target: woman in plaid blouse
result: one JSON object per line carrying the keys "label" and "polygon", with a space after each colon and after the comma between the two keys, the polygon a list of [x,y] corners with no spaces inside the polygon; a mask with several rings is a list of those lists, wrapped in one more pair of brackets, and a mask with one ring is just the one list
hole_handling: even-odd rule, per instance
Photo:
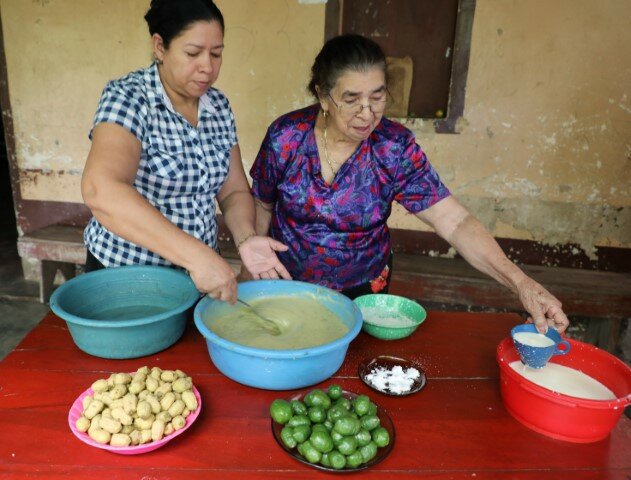
{"label": "woman in plaid blouse", "polygon": [[255,208],[242,165],[233,115],[227,99],[220,91],[212,87],[218,76],[222,62],[224,25],[222,14],[211,0],[153,0],[145,17],[152,39],[155,62],[150,66],[108,83],[103,92],[90,134],[92,143],[82,179],[82,195],[94,215],[84,234],[88,249],[87,270],[133,264],[172,265],[186,269],[200,291],[233,303],[236,299],[236,276],[227,262],[218,254],[215,200],[219,203],[227,226],[236,242],[243,263],[254,278],[291,278],[274,252],[287,249],[283,244],[268,237],[255,235]]}

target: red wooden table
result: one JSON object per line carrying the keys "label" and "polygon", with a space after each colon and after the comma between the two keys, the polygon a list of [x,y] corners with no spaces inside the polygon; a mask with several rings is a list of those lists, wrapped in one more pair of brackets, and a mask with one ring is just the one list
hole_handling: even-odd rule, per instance
{"label": "red wooden table", "polygon": [[[268,408],[274,398],[290,396],[292,392],[274,392],[245,387],[221,375],[211,362],[203,339],[190,321],[183,336],[173,347],[150,357],[128,360],[107,360],[87,355],[76,348],[63,321],[50,313],[0,365],[0,479],[26,478],[105,479],[291,479],[341,475],[324,473],[295,461],[278,446],[272,436]],[[430,312],[427,321],[409,338],[393,342],[380,341],[362,333],[351,343],[345,362],[334,378],[320,384],[339,383],[346,390],[367,394],[387,411],[395,426],[396,440],[391,454],[373,468],[352,475],[364,478],[487,479],[631,479],[631,421],[623,415],[608,439],[593,444],[574,444],[551,439],[524,428],[507,413],[500,398],[495,350],[500,341],[520,319],[516,315]],[[77,440],[68,428],[67,417],[71,404],[93,381],[115,371],[131,371],[143,365],[182,369],[191,375],[204,401],[200,416],[191,428],[162,448],[144,455],[124,456],[91,447]],[[392,354],[420,362],[429,380],[422,392],[403,398],[386,397],[370,390],[357,377],[358,362],[382,354]]]}

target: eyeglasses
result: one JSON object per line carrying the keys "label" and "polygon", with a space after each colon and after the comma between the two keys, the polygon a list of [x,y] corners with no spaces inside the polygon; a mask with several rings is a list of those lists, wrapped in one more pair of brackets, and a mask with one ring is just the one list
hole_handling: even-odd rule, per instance
{"label": "eyeglasses", "polygon": [[333,98],[330,93],[328,95],[331,100],[340,113],[349,116],[355,116],[360,114],[364,108],[368,108],[373,114],[380,114],[384,112],[388,103],[388,93],[384,92],[383,96],[378,99],[369,99],[367,105],[362,104],[359,98],[347,101],[342,101],[338,104]]}

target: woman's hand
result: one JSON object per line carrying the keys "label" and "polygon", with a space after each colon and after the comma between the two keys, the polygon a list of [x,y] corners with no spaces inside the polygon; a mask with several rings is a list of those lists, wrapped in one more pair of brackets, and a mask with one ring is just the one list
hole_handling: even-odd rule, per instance
{"label": "woman's hand", "polygon": [[527,319],[528,323],[534,323],[540,333],[546,333],[548,326],[554,327],[560,334],[569,326],[569,321],[562,309],[561,302],[538,283],[529,277],[525,277],[517,286],[519,298],[525,309],[531,316]]}
{"label": "woman's hand", "polygon": [[480,271],[489,275],[508,288],[517,293],[525,309],[530,315],[528,321],[535,324],[539,332],[546,332],[549,325],[562,332],[568,327],[569,322],[561,307],[561,302],[551,294],[542,286],[526,275],[507,257],[495,240],[482,224],[474,217],[453,197],[447,197],[416,215],[421,219],[433,227],[440,236],[444,238],[473,266]]}
{"label": "woman's hand", "polygon": [[240,271],[237,277],[237,282],[242,282],[254,280],[254,278],[244,265],[243,266],[243,262],[241,265]]}
{"label": "woman's hand", "polygon": [[279,279],[277,278],[291,279],[291,275],[276,256],[275,251],[285,251],[289,248],[281,243],[269,237],[254,235],[241,243],[238,248],[240,256],[245,267],[250,273],[254,279]]}
{"label": "woman's hand", "polygon": [[231,304],[236,303],[237,295],[237,287],[236,274],[228,263],[224,259],[211,249],[207,247],[208,253],[201,258],[196,259],[195,266],[188,270],[191,278],[199,291],[207,294],[213,298],[225,301]]}

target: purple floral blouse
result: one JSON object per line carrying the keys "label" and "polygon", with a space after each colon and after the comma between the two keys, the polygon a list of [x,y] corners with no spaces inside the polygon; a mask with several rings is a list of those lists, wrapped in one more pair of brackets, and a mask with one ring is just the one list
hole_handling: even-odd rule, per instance
{"label": "purple floral blouse", "polygon": [[279,253],[279,257],[294,279],[341,290],[364,284],[378,277],[386,265],[390,252],[390,234],[386,223],[394,199],[413,214],[428,208],[450,194],[418,145],[412,132],[396,122],[383,118],[367,140],[363,141],[354,153],[341,167],[329,186],[322,178],[314,128],[319,106],[315,105],[280,116],[270,127],[250,172],[253,179],[253,195],[264,202],[274,204],[269,235],[289,246],[289,251]]}

